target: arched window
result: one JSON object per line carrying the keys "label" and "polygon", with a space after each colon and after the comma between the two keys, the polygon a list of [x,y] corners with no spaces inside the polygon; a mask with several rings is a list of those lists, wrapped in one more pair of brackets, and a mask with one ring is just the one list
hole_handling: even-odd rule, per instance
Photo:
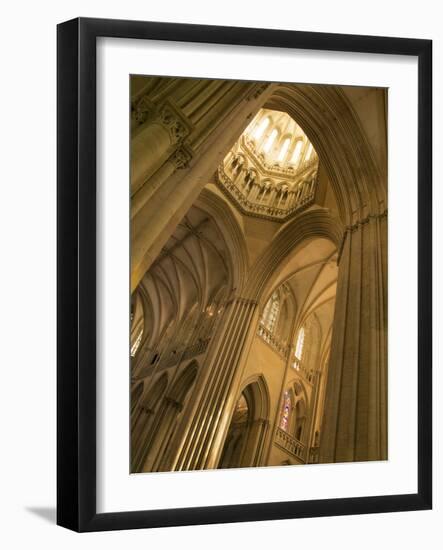
{"label": "arched window", "polygon": [[263,148],[264,152],[267,153],[269,152],[276,138],[278,133],[277,129],[274,128],[268,138]]}
{"label": "arched window", "polygon": [[131,343],[131,353],[130,351],[131,357],[134,357],[136,354],[141,342],[143,334],[143,330],[141,330],[133,343]]}
{"label": "arched window", "polygon": [[306,154],[306,161],[308,161],[309,160],[311,156],[313,151],[313,147],[311,143],[310,142],[308,149],[308,150]]}
{"label": "arched window", "polygon": [[282,411],[280,422],[280,428],[284,430],[284,431],[288,431],[292,403],[291,402],[291,397],[289,391],[284,391]]}
{"label": "arched window", "polygon": [[303,144],[302,140],[299,140],[296,145],[291,158],[291,163],[293,164],[297,164],[300,156],[301,151]]}
{"label": "arched window", "polygon": [[254,131],[253,136],[255,139],[259,139],[263,134],[268,126],[270,121],[269,117],[267,117],[261,121],[260,124],[257,125],[255,130]]}
{"label": "arched window", "polygon": [[290,138],[286,138],[280,150],[278,157],[278,161],[280,161],[280,162],[284,160],[288,150],[290,142]]}
{"label": "arched window", "polygon": [[305,336],[305,332],[304,327],[301,327],[298,334],[295,350],[295,361],[294,365],[297,369],[298,368],[302,358],[304,346]]}
{"label": "arched window", "polygon": [[269,416],[269,397],[263,378],[258,379],[245,387],[234,409],[217,468],[229,468],[257,466],[262,464],[263,446],[267,431],[267,420]]}
{"label": "arched window", "polygon": [[142,300],[139,293],[137,291],[133,296],[131,303],[131,324],[130,347],[130,352],[131,358],[135,356],[140,346],[144,332],[144,313]]}
{"label": "arched window", "polygon": [[267,303],[264,310],[261,322],[262,324],[269,332],[273,333],[276,326],[276,324],[280,307],[280,301],[278,293],[275,291]]}

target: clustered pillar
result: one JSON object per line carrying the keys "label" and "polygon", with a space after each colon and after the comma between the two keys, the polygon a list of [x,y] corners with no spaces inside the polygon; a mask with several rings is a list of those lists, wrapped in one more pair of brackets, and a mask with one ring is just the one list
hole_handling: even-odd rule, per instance
{"label": "clustered pillar", "polygon": [[387,308],[387,218],[385,213],[371,216],[347,228],[339,262],[338,283],[324,414],[320,452],[320,462],[343,462],[387,459]]}
{"label": "clustered pillar", "polygon": [[193,79],[171,79],[167,91],[150,89],[146,95],[137,96],[134,100],[131,153],[131,287],[133,291],[149,267],[156,258],[175,227],[195,200],[233,144],[233,136],[239,136],[272,92],[273,85],[246,82],[214,81],[209,84]]}
{"label": "clustered pillar", "polygon": [[222,449],[222,445],[229,423],[236,395],[236,387],[239,377],[239,366],[253,328],[257,306],[255,302],[241,298],[235,298],[226,306],[223,317],[219,325],[219,332],[213,340],[214,344],[208,353],[206,372],[202,375],[194,404],[190,412],[189,417],[173,469],[180,470],[190,470],[212,468],[217,467],[218,460]]}

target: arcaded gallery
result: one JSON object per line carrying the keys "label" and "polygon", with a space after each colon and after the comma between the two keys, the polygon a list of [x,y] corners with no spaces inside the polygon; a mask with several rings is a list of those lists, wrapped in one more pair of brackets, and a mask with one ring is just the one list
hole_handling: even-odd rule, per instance
{"label": "arcaded gallery", "polygon": [[344,86],[131,76],[131,310],[130,315],[131,469],[132,473],[387,460],[387,89]]}

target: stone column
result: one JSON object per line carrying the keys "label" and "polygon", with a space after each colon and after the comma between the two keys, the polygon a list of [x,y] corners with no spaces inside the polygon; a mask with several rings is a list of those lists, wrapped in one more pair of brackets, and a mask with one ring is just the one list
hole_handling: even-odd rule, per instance
{"label": "stone column", "polygon": [[[196,199],[236,140],[273,90],[273,85],[265,86],[254,84],[242,85],[240,97],[236,97],[231,83],[229,93],[220,100],[220,105],[204,114],[201,119],[192,120],[194,112],[189,115],[190,123],[196,127],[186,139],[186,143],[180,142],[178,147],[183,153],[177,161],[176,154],[162,145],[163,162],[172,162],[176,165],[164,168],[157,161],[155,166],[149,169],[154,178],[144,179],[143,188],[137,188],[136,211],[132,217],[131,236],[132,247],[131,260],[131,287],[133,291],[182,218]],[[142,158],[143,169],[137,168],[137,174],[142,171],[146,175],[149,159]],[[176,161],[183,169],[178,171]],[[145,192],[146,185],[151,188]]]}
{"label": "stone column", "polygon": [[317,417],[318,413],[319,401],[320,389],[321,373],[318,369],[314,371],[314,376],[312,380],[312,384],[313,388],[311,396],[308,417],[309,417],[308,428],[305,440],[306,440],[307,453],[306,454],[306,462],[310,461],[309,460],[309,450],[311,446],[313,446],[315,427]]}
{"label": "stone column", "polygon": [[266,419],[259,418],[252,421],[249,428],[245,451],[242,458],[242,466],[258,466],[262,465],[263,459],[263,450],[266,433],[269,427],[269,421]]}
{"label": "stone column", "polygon": [[131,204],[131,231],[132,239],[136,238],[145,227],[149,225],[152,212],[155,207],[161,207],[163,201],[171,192],[170,188],[176,180],[171,178],[171,184],[168,186],[168,178],[178,171],[188,167],[190,160],[192,159],[193,153],[189,146],[184,145],[175,150],[167,160],[149,181],[149,185],[145,185],[132,197]]}
{"label": "stone column", "polygon": [[225,308],[223,316],[211,343],[204,369],[199,378],[194,394],[195,398],[192,406],[183,420],[184,429],[172,465],[173,470],[191,470],[217,467],[225,436],[229,426],[230,414],[235,403],[241,368],[247,353],[255,325],[257,304],[252,301],[241,298],[234,298]]}
{"label": "stone column", "polygon": [[134,424],[134,427],[131,433],[131,448],[135,450],[131,457],[131,471],[133,472],[140,471],[143,453],[146,445],[150,430],[154,417],[154,411],[151,409],[140,405],[140,412],[139,416]]}
{"label": "stone column", "polygon": [[237,186],[237,184],[242,177],[244,181],[245,179],[246,173],[244,169],[243,168],[243,164],[240,164],[235,170],[233,173],[233,176],[231,180],[233,185]]}
{"label": "stone column", "polygon": [[248,184],[249,186],[247,193],[246,198],[248,201],[251,201],[253,196],[255,192],[256,186],[255,179]]}
{"label": "stone column", "polygon": [[347,228],[340,256],[335,310],[320,451],[320,462],[338,462],[387,459],[387,242],[387,224],[386,213],[369,217]]}
{"label": "stone column", "polygon": [[138,112],[145,115],[139,114],[139,120],[144,122],[133,132],[131,143],[131,194],[135,193],[156,171],[168,157],[171,153],[190,133],[192,129],[192,123],[178,107],[170,100],[165,101],[162,105],[156,105],[146,98],[138,103]]}
{"label": "stone column", "polygon": [[183,404],[171,398],[166,398],[166,407],[163,414],[160,428],[151,448],[144,467],[146,471],[168,471],[169,469],[164,467],[167,465],[168,453],[168,449],[176,428],[177,418],[182,410]]}
{"label": "stone column", "polygon": [[288,210],[294,207],[295,203],[295,194],[293,191],[289,191],[288,194],[288,199],[287,210]]}
{"label": "stone column", "polygon": [[138,457],[140,471],[156,471],[161,467],[167,447],[175,426],[175,421],[182,408],[182,404],[169,397],[165,397],[162,402],[155,418],[149,427],[148,435],[145,435],[141,451]]}
{"label": "stone column", "polygon": [[188,148],[183,146],[173,152],[173,153],[168,159],[156,172],[150,179],[149,185],[144,185],[131,196],[131,220],[136,217],[149,200],[156,192],[161,184],[165,181],[177,170],[187,166],[192,157],[192,151]]}
{"label": "stone column", "polygon": [[277,191],[278,190],[274,187],[271,187],[271,189],[267,203],[270,207],[276,207],[275,202]]}

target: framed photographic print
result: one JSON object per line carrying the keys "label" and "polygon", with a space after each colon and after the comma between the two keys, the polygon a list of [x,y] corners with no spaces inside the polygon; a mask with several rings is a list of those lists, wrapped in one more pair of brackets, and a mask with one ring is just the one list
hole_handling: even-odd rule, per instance
{"label": "framed photographic print", "polygon": [[432,502],[431,348],[432,42],[427,40],[76,18],[58,26],[58,524],[77,531],[90,531],[429,509]]}

